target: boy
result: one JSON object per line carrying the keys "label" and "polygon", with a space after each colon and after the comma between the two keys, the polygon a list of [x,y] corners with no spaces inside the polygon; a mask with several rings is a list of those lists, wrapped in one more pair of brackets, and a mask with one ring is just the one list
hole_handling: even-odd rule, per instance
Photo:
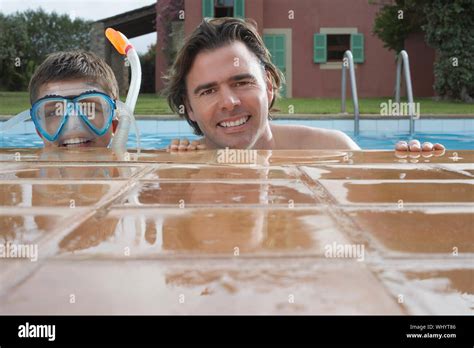
{"label": "boy", "polygon": [[118,84],[111,68],[100,58],[93,53],[78,50],[50,54],[36,70],[30,81],[29,87],[32,117],[38,134],[42,139],[45,147],[108,147],[118,123],[116,116],[116,101],[119,96]]}

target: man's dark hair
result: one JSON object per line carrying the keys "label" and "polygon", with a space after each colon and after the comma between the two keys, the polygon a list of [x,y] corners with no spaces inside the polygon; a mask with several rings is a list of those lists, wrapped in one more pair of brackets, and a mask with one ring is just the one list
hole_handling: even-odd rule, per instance
{"label": "man's dark hair", "polygon": [[167,83],[164,93],[172,110],[185,118],[194,130],[195,135],[203,135],[203,134],[197,123],[191,120],[185,106],[187,100],[186,77],[190,70],[197,55],[204,50],[212,50],[223,47],[236,41],[241,41],[257,58],[265,71],[269,72],[274,92],[274,96],[272,100],[269,104],[269,110],[273,105],[278,95],[279,90],[284,78],[282,74],[276,66],[272,63],[270,54],[257,31],[255,22],[251,20],[245,20],[226,17],[209,20],[204,20],[187,39],[178,53],[175,61],[166,77]]}

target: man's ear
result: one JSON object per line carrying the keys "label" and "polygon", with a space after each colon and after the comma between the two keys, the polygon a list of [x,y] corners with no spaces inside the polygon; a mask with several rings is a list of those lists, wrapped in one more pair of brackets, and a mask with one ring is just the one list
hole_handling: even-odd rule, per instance
{"label": "man's ear", "polygon": [[192,121],[196,122],[194,113],[187,99],[184,101],[185,105],[186,111],[189,117]]}
{"label": "man's ear", "polygon": [[265,81],[266,85],[266,89],[268,101],[269,106],[270,105],[273,99],[274,95],[274,87],[273,87],[271,75],[269,71],[266,71],[266,79]]}

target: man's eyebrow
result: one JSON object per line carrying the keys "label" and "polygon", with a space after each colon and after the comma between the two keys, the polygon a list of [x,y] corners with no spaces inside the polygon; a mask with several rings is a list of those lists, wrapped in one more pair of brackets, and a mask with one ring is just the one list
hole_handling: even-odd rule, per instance
{"label": "man's eyebrow", "polygon": [[246,79],[250,79],[255,81],[257,79],[254,76],[254,75],[247,73],[243,73],[245,74],[241,74],[235,75],[228,79],[231,81],[238,81]]}
{"label": "man's eyebrow", "polygon": [[[248,73],[243,73],[245,74],[240,74],[232,76],[227,80],[230,81],[240,81],[246,79],[250,79],[254,81],[256,81],[256,79],[253,75]],[[202,90],[208,89],[216,86],[219,84],[216,82],[210,82],[198,86],[194,89],[194,93],[195,95],[199,93]]]}
{"label": "man's eyebrow", "polygon": [[201,90],[205,90],[210,88],[213,87],[217,86],[217,82],[209,82],[211,83],[207,83],[200,85],[198,85],[194,90],[193,92],[196,96]]}

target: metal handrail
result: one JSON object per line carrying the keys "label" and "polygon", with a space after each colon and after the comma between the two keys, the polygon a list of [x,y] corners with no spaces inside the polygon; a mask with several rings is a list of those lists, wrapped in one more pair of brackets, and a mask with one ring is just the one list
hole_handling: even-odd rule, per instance
{"label": "metal handrail", "polygon": [[408,55],[406,51],[402,50],[397,57],[396,85],[395,88],[395,101],[399,106],[400,100],[400,91],[401,77],[402,63],[403,63],[406,91],[408,102],[408,106],[410,121],[410,136],[414,135],[414,105],[412,85]]}
{"label": "metal handrail", "polygon": [[356,81],[354,67],[353,56],[350,50],[346,50],[343,57],[342,68],[342,82],[341,105],[341,112],[344,113],[346,112],[346,73],[347,65],[344,58],[347,58],[349,65],[350,81],[351,85],[352,97],[354,109],[354,132],[355,136],[359,136],[359,121],[360,117]]}

